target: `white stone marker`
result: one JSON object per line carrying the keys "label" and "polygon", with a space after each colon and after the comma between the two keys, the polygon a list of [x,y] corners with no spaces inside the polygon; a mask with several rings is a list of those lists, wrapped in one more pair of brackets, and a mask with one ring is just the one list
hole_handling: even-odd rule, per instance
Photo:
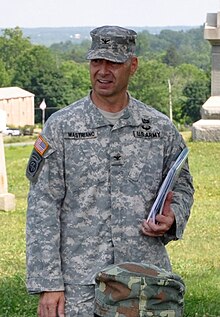
{"label": "white stone marker", "polygon": [[217,142],[220,141],[220,12],[216,13],[207,13],[207,19],[205,24],[204,33],[204,38],[208,40],[212,46],[212,61],[211,84],[211,95],[209,99],[205,102],[201,109],[201,113],[202,119],[194,123],[192,129],[192,136],[193,140]]}
{"label": "white stone marker", "polygon": [[0,211],[10,211],[15,210],[15,195],[8,193],[8,186],[6,169],[5,156],[3,138],[2,131],[6,126],[6,112],[0,109]]}

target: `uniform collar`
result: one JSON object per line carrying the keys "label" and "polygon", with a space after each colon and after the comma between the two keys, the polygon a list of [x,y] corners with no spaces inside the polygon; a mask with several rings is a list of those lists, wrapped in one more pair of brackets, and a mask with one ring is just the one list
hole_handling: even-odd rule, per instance
{"label": "uniform collar", "polygon": [[[125,126],[139,126],[141,123],[141,116],[140,111],[137,104],[133,98],[132,98],[129,93],[129,101],[128,105],[124,110],[124,112],[121,117],[114,126],[114,130]],[[92,101],[90,95],[88,95],[86,101],[87,110],[86,113],[85,117],[86,123],[91,129],[93,128],[97,128],[105,126],[109,126],[111,125],[108,120],[104,118],[104,117],[97,108]]]}

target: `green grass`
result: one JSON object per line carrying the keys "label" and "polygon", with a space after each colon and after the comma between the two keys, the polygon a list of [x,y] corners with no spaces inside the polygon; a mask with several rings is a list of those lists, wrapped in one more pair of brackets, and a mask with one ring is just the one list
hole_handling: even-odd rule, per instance
{"label": "green grass", "polygon": [[[220,237],[219,230],[220,208],[220,169],[219,165],[220,161],[220,143],[191,142],[188,138],[187,141],[190,151],[189,161],[194,180],[195,190],[195,201],[190,219],[186,230],[183,239],[177,242],[173,242],[168,245],[168,251],[170,255],[174,271],[182,276],[186,284],[187,288],[185,299],[185,317],[220,317]],[[35,317],[36,313],[38,297],[28,295],[25,288],[25,222],[26,204],[28,189],[28,183],[25,177],[25,169],[32,147],[33,146],[21,146],[17,147],[12,146],[5,148],[9,188],[9,192],[16,195],[16,211],[12,212],[0,212],[0,222],[1,226],[0,243],[1,247],[0,260],[0,317]]]}
{"label": "green grass", "polygon": [[3,139],[5,144],[19,143],[23,143],[27,142],[29,143],[33,142],[32,143],[36,140],[37,136],[37,134],[33,134],[32,136],[4,136],[4,138]]}
{"label": "green grass", "polygon": [[29,185],[25,177],[25,168],[33,146],[17,146],[19,147],[10,146],[5,149],[8,179],[8,192],[15,194],[16,200],[16,210],[12,212],[0,212],[0,222],[1,226],[0,243],[1,247],[0,260],[0,317],[29,317],[36,316],[37,297],[27,295],[25,284],[25,221],[27,194]]}
{"label": "green grass", "polygon": [[194,178],[195,194],[195,200],[190,219],[182,241],[172,242],[168,247],[174,270],[182,276],[186,282],[187,288],[185,299],[186,306],[185,311],[185,316],[220,316],[220,239],[219,230],[220,208],[220,168],[219,164],[220,152],[220,143],[189,142],[190,154],[189,161],[192,174]]}

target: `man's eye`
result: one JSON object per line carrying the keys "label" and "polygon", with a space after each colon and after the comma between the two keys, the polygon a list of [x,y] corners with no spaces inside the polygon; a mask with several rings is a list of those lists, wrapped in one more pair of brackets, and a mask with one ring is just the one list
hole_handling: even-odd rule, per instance
{"label": "man's eye", "polygon": [[113,65],[119,65],[120,63],[112,61],[108,62]]}
{"label": "man's eye", "polygon": [[100,63],[100,59],[93,59],[91,62],[94,64]]}
{"label": "man's eye", "polygon": [[112,61],[109,61],[109,65],[111,65],[113,67],[120,67],[123,63],[116,62]]}

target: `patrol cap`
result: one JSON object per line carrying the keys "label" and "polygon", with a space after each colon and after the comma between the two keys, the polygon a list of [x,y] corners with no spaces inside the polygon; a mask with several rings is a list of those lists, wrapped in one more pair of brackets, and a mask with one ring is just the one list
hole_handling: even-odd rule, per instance
{"label": "patrol cap", "polygon": [[182,317],[183,313],[185,286],[183,281],[180,276],[177,275],[159,268],[151,264],[143,264],[132,262],[126,262],[116,265],[111,265],[102,271],[97,273],[96,277],[95,298],[95,302],[94,313],[101,317],[149,317]]}
{"label": "patrol cap", "polygon": [[94,59],[102,59],[109,60],[114,62],[123,63],[127,61],[134,53],[135,49],[135,41],[137,33],[135,31],[117,26],[110,26],[106,25],[108,26],[104,26],[97,28],[93,29],[90,33],[92,38],[92,42],[91,47],[87,55],[87,59],[91,60]]}

